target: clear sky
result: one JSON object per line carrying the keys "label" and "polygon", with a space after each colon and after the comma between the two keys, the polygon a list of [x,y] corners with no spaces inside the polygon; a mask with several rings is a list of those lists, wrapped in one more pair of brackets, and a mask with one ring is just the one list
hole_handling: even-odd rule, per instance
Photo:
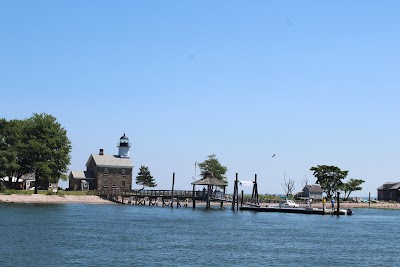
{"label": "clear sky", "polygon": [[399,181],[400,91],[400,1],[142,1],[14,1],[0,1],[0,116],[9,119],[24,119],[37,112],[54,115],[67,131],[73,146],[69,170],[84,170],[89,155],[103,148],[106,154],[116,154],[119,138],[125,133],[130,138],[135,177],[141,164],[148,166],[160,189],[171,189],[172,173],[176,173],[176,189],[191,189],[192,178],[195,174],[195,163],[205,160],[207,155],[215,153],[222,164],[228,168],[228,191],[232,192],[235,173],[239,173],[239,180],[252,180],[257,173],[260,193],[282,194],[283,173],[295,181],[296,191],[300,191],[304,176],[311,183],[316,182],[309,168],[318,165],[335,165],[350,172],[348,178],[365,179],[363,190],[356,196],[376,195],[376,188],[385,182]]}

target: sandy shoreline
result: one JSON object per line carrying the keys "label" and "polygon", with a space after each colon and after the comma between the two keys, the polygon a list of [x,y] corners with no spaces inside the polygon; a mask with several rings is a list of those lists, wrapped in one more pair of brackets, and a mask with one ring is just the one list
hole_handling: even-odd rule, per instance
{"label": "sandy shoreline", "polygon": [[47,203],[62,204],[73,203],[96,204],[113,204],[113,202],[103,199],[97,196],[86,196],[64,195],[46,195],[38,194],[24,195],[18,194],[6,195],[0,194],[0,203]]}
{"label": "sandy shoreline", "polygon": [[[97,196],[86,195],[82,196],[70,195],[48,195],[36,194],[28,195],[16,194],[8,195],[0,194],[0,203],[44,203],[65,204],[72,203],[95,204],[116,204],[108,200],[103,199]],[[371,203],[371,206],[367,203],[360,203],[344,202],[340,203],[340,207],[345,209],[350,208],[367,208],[390,209],[400,209],[400,203],[391,203],[387,202]],[[322,203],[315,203],[311,206],[317,208],[322,208]],[[212,203],[212,206],[218,206],[221,204],[216,202],[217,203]],[[225,203],[223,207],[228,207],[231,203]],[[265,206],[266,204],[273,205],[275,204],[261,203],[261,206]],[[187,204],[190,208],[192,203],[191,202]],[[330,208],[330,204],[327,203],[327,208]],[[203,203],[196,203],[196,205],[200,205]],[[163,205],[160,202],[159,205]]]}

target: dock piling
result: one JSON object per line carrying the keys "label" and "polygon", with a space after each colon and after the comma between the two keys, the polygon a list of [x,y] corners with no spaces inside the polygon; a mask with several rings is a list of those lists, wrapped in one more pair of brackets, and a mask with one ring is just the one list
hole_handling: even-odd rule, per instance
{"label": "dock piling", "polygon": [[237,209],[238,211],[238,173],[236,173],[236,178],[234,184],[234,190],[232,198],[232,209],[234,212],[235,208],[235,204],[237,203],[236,211]]}
{"label": "dock piling", "polygon": [[175,176],[175,172],[173,172],[173,178],[172,185],[171,200],[171,207],[173,207],[173,203],[174,193],[174,188]]}
{"label": "dock piling", "polygon": [[340,206],[339,201],[340,203],[340,192],[337,192],[337,216],[339,216],[339,212]]}

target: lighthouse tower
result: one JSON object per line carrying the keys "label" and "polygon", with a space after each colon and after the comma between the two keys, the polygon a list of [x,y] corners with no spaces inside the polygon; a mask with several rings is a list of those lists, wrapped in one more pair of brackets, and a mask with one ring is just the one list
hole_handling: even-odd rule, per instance
{"label": "lighthouse tower", "polygon": [[118,156],[122,158],[129,158],[129,148],[130,150],[129,138],[124,134],[120,139],[120,143],[117,145],[118,149]]}

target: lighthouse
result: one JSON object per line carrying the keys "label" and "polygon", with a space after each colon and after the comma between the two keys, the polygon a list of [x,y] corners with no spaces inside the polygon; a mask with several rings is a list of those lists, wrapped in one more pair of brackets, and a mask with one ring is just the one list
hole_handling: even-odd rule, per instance
{"label": "lighthouse", "polygon": [[117,145],[118,149],[118,156],[122,158],[129,158],[129,148],[130,150],[129,138],[124,134],[120,139],[120,143]]}

